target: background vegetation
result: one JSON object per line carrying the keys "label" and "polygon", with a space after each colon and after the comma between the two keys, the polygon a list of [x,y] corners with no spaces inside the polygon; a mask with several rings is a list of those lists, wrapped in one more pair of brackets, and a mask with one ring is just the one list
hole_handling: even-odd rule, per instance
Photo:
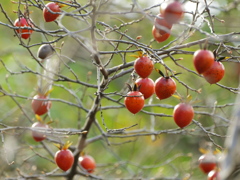
{"label": "background vegetation", "polygon": [[[0,177],[7,179],[58,179],[89,179],[191,179],[195,180],[206,179],[205,175],[199,170],[197,161],[200,155],[199,148],[211,144],[214,149],[224,150],[224,142],[236,97],[239,92],[238,86],[240,69],[239,62],[239,1],[235,0],[224,1],[220,0],[181,1],[185,7],[185,15],[181,22],[173,26],[171,37],[163,43],[157,43],[152,36],[152,29],[154,18],[159,12],[161,0],[153,2],[137,1],[79,0],[62,1],[52,0],[52,2],[63,2],[67,5],[61,9],[68,14],[60,17],[56,22],[46,23],[43,18],[42,13],[43,4],[50,2],[41,0],[29,0],[9,1],[5,0],[0,3],[0,63],[0,91],[1,159]],[[177,92],[186,97],[188,93],[193,97],[195,114],[193,123],[184,129],[179,129],[172,119],[173,107],[180,102],[173,97],[160,101],[154,94],[150,99],[145,101],[145,106],[142,111],[133,116],[124,106],[123,99],[127,92],[126,83],[133,83],[132,79],[137,77],[133,70],[133,63],[136,58],[130,55],[136,55],[139,50],[146,52],[155,62],[155,67],[164,71],[164,66],[169,68],[173,72],[178,72],[182,74],[174,78],[177,83]],[[36,120],[31,107],[32,96],[36,95],[40,80],[43,76],[44,64],[39,62],[36,56],[39,46],[48,43],[55,45],[58,56],[52,56],[51,61],[60,61],[60,73],[54,77],[53,90],[50,96],[52,103],[52,107],[49,113],[44,118],[46,122],[51,121],[52,132],[47,134],[47,139],[39,143],[35,142],[31,135],[31,126]],[[192,61],[193,53],[200,48],[200,44],[204,44],[207,40],[209,50],[219,49],[219,56],[226,56],[231,58],[223,61],[225,68],[225,76],[218,84],[210,85],[199,75],[195,72]],[[81,150],[95,158],[97,165],[95,172],[91,176],[78,167],[74,177],[70,175],[72,171],[66,173],[60,170],[54,162],[53,156],[58,149],[52,144],[57,143],[64,143],[68,141],[74,142],[70,149],[78,156]],[[27,11],[31,12],[30,16],[35,25],[34,32],[29,40],[19,39],[15,34],[13,23],[20,13]],[[82,137],[81,133],[95,107],[97,111],[87,136],[86,145],[79,148],[79,141]],[[110,72],[103,90],[99,87],[103,78],[102,68]],[[150,77],[155,80],[160,76],[157,72],[153,72]],[[96,100],[101,100],[96,108]],[[99,59],[93,57],[97,54]]]}

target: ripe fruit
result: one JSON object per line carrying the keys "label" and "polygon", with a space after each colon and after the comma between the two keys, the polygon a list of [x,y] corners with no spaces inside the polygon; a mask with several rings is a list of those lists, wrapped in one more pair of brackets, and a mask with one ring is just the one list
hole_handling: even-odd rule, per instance
{"label": "ripe fruit", "polygon": [[179,104],[174,107],[173,116],[175,123],[181,128],[183,128],[191,123],[194,115],[194,111],[192,106],[188,103],[181,103]]}
{"label": "ripe fruit", "polygon": [[160,70],[156,70],[163,76],[161,77],[159,77],[155,82],[155,92],[157,96],[160,100],[168,98],[174,94],[176,90],[176,84],[174,80],[169,76],[165,76]]}
{"label": "ripe fruit", "polygon": [[166,33],[162,35],[159,31],[159,29],[158,31],[154,25],[152,29],[152,34],[154,38],[158,43],[162,42],[166,40],[170,37],[170,33]]}
{"label": "ripe fruit", "polygon": [[214,56],[213,52],[208,50],[197,50],[194,54],[193,56],[194,66],[198,73],[201,74],[208,70],[213,64],[214,62],[215,57]]}
{"label": "ripe fruit", "polygon": [[[43,15],[46,22],[50,22],[56,20],[59,15],[60,15],[59,12],[61,12],[61,8],[60,10],[61,6],[57,3],[53,2],[49,2],[51,3],[46,4],[43,10]],[[53,12],[55,13],[52,13]]]}
{"label": "ripe fruit", "polygon": [[224,65],[220,62],[218,61],[214,61],[213,65],[206,71],[203,74],[204,78],[211,84],[214,84],[218,82],[223,78],[225,71]]}
{"label": "ripe fruit", "polygon": [[73,153],[67,148],[72,144],[66,143],[63,147],[63,148],[56,152],[55,155],[55,161],[59,168],[65,171],[66,171],[72,167],[74,160],[74,158]]}
{"label": "ripe fruit", "polygon": [[141,110],[144,106],[144,99],[143,95],[139,90],[136,84],[135,83],[133,90],[132,89],[129,84],[129,86],[130,92],[128,92],[124,100],[124,103],[126,107],[131,113],[135,114]]}
{"label": "ripe fruit", "polygon": [[32,104],[32,108],[35,114],[39,115],[39,116],[44,114],[48,112],[48,111],[51,107],[51,103],[52,105],[51,101],[48,101],[46,96],[38,94],[39,95],[35,95],[33,98],[31,106]]}
{"label": "ripe fruit", "polygon": [[218,171],[217,170],[213,170],[209,172],[208,175],[208,179],[206,180],[219,180],[217,179],[218,173]]}
{"label": "ripe fruit", "polygon": [[215,169],[217,166],[217,160],[216,156],[215,156],[211,153],[206,153],[208,154],[204,154],[201,156],[200,157],[198,161],[199,163],[199,168],[206,174],[207,174],[211,171]]}
{"label": "ripe fruit", "polygon": [[128,92],[126,97],[125,98],[124,102],[126,107],[131,113],[135,114],[141,110],[144,106],[144,98],[141,92],[137,91],[131,91],[129,92]]}
{"label": "ripe fruit", "polygon": [[[25,17],[21,17],[17,19],[16,19],[14,23],[14,26],[17,27],[23,27],[32,28],[33,26],[30,20],[28,19],[23,18]],[[24,29],[16,29],[16,32],[24,39],[28,39],[32,33],[33,31],[34,30],[26,29],[22,28]]]}
{"label": "ripe fruit", "polygon": [[184,12],[183,7],[181,3],[177,1],[175,1],[173,2],[168,4],[165,9],[161,9],[162,14],[166,21],[169,23],[173,24],[179,22],[182,17]]}
{"label": "ripe fruit", "polygon": [[84,156],[79,157],[79,163],[82,167],[83,168],[90,173],[92,173],[94,170],[96,166],[96,165],[95,161],[93,157],[88,155],[84,155]]}
{"label": "ripe fruit", "polygon": [[[45,139],[46,137],[46,136],[43,132],[35,131],[37,130],[33,131],[35,130],[32,131],[32,137],[33,137],[35,141],[39,142]],[[33,129],[35,128],[46,128],[46,129],[50,127],[46,124],[39,122],[35,122],[32,126]]]}
{"label": "ripe fruit", "polygon": [[144,97],[144,99],[146,99],[150,97],[154,94],[155,90],[154,89],[154,81],[150,78],[139,78],[136,80],[136,84],[140,87],[139,90],[143,95]]}
{"label": "ripe fruit", "polygon": [[158,78],[155,82],[155,92],[157,96],[160,100],[165,99],[171,96],[175,93],[176,89],[176,85],[175,81],[172,78],[168,77],[162,77]]}
{"label": "ripe fruit", "polygon": [[135,60],[134,67],[134,68],[136,72],[140,77],[145,78],[149,76],[153,70],[154,65],[152,60],[148,59],[150,58],[146,56],[140,56]]}
{"label": "ripe fruit", "polygon": [[171,28],[172,28],[172,24],[170,24],[163,18],[161,14],[158,14],[155,19],[154,21],[154,25],[155,27],[161,35],[163,35],[167,33],[170,34]]}

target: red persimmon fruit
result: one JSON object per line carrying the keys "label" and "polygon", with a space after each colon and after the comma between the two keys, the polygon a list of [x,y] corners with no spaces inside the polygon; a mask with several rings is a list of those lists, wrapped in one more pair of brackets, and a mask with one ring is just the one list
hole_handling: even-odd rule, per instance
{"label": "red persimmon fruit", "polygon": [[143,95],[145,100],[146,99],[147,99],[153,95],[155,91],[154,85],[154,81],[150,78],[138,78],[135,83],[140,87],[139,90]]}
{"label": "red persimmon fruit", "polygon": [[32,104],[32,108],[34,112],[34,113],[40,116],[48,112],[51,107],[51,103],[52,105],[51,101],[47,100],[48,98],[46,96],[38,94],[39,95],[35,95],[33,98],[32,102],[31,106]]}
{"label": "red persimmon fruit", "polygon": [[175,122],[180,128],[184,128],[185,127],[191,123],[194,116],[194,110],[192,106],[188,103],[181,103],[177,105],[174,108],[173,113],[173,117]]}
{"label": "red persimmon fruit", "polygon": [[139,76],[143,78],[145,78],[149,76],[153,70],[154,65],[152,60],[147,56],[141,56],[137,58],[134,63],[134,69]]}
{"label": "red persimmon fruit", "polygon": [[224,65],[219,61],[214,61],[214,62],[210,68],[202,74],[203,76],[206,80],[207,81],[211,84],[214,84],[218,82],[224,77],[225,71]]}
{"label": "red persimmon fruit", "polygon": [[125,107],[132,113],[135,114],[139,112],[144,106],[144,98],[143,94],[139,91],[139,87],[135,83],[133,90],[129,84],[129,88],[130,90],[127,94],[124,100]]}
{"label": "red persimmon fruit", "polygon": [[159,77],[155,82],[155,92],[157,96],[160,100],[168,98],[174,94],[176,90],[176,84],[174,80],[170,77]]}
{"label": "red persimmon fruit", "polygon": [[61,149],[55,153],[55,161],[59,168],[63,170],[64,171],[66,171],[72,167],[74,161],[74,157],[72,152],[68,149],[68,145],[64,145],[62,149]]}
{"label": "red persimmon fruit", "polygon": [[28,39],[33,32],[33,30],[24,28],[22,27],[32,28],[33,26],[33,25],[30,20],[23,17],[19,17],[21,18],[16,19],[14,23],[15,28],[16,27],[20,27],[23,29],[16,29],[16,32],[22,37],[20,38],[27,39]]}
{"label": "red persimmon fruit", "polygon": [[152,34],[154,38],[158,43],[166,41],[170,36],[170,33],[166,33],[162,35],[158,29],[154,26],[153,26],[152,30]]}
{"label": "red persimmon fruit", "polygon": [[32,136],[35,141],[39,142],[44,140],[45,138],[46,140],[46,136],[45,133],[37,131],[38,130],[34,130],[34,128],[46,128],[46,129],[50,127],[46,124],[39,122],[35,122],[32,126],[33,130],[32,131]]}
{"label": "red persimmon fruit", "polygon": [[205,50],[198,50],[194,53],[193,58],[194,68],[195,66],[196,71],[200,74],[204,73],[206,71],[213,65],[215,58],[215,57],[212,51],[207,50],[203,49]]}
{"label": "red persimmon fruit", "polygon": [[80,156],[79,159],[79,163],[83,169],[84,169],[90,173],[92,173],[94,170],[96,166],[96,165],[95,161],[93,157],[89,155],[83,155],[85,156]]}
{"label": "red persimmon fruit", "polygon": [[162,15],[168,23],[172,24],[177,23],[180,21],[183,16],[184,12],[183,6],[180,2],[175,0],[175,1],[172,2],[166,5],[165,8],[163,8],[161,9]]}
{"label": "red persimmon fruit", "polygon": [[57,3],[53,2],[48,2],[50,3],[46,4],[43,10],[43,15],[46,22],[51,22],[57,19],[57,18],[60,14],[59,13],[61,12],[61,8],[60,10],[61,6]]}
{"label": "red persimmon fruit", "polygon": [[215,169],[217,166],[217,160],[216,156],[211,153],[206,153],[208,154],[204,154],[200,156],[198,160],[199,164],[199,168],[206,174],[207,174],[211,171]]}
{"label": "red persimmon fruit", "polygon": [[154,24],[155,27],[161,35],[163,35],[167,33],[170,34],[171,28],[172,28],[172,24],[170,24],[165,20],[161,14],[159,14],[155,17]]}
{"label": "red persimmon fruit", "polygon": [[163,71],[157,70],[158,72],[162,77],[160,77],[156,80],[154,85],[155,89],[156,96],[161,100],[164,99],[168,98],[174,94],[176,90],[176,85],[175,81],[170,77],[172,76],[166,76],[161,72]]}

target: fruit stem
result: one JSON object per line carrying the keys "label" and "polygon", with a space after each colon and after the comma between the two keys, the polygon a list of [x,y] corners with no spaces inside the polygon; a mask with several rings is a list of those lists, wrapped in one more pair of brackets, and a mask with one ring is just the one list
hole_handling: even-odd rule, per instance
{"label": "fruit stem", "polygon": [[166,67],[165,66],[166,76],[169,77],[168,71]]}
{"label": "fruit stem", "polygon": [[203,49],[206,50],[207,48],[208,43],[208,39],[205,40],[207,41],[205,41]]}
{"label": "fruit stem", "polygon": [[129,83],[126,83],[127,86],[129,91],[133,91],[133,89]]}
{"label": "fruit stem", "polygon": [[35,114],[35,118],[41,123],[43,123],[43,120],[42,119],[39,115]]}
{"label": "fruit stem", "polygon": [[61,8],[67,6],[66,4],[57,3],[55,4],[58,4],[59,8]]}
{"label": "fruit stem", "polygon": [[166,77],[165,76],[162,71],[156,68],[155,69],[162,77]]}
{"label": "fruit stem", "polygon": [[229,57],[220,57],[215,61],[219,62],[226,59],[231,58]]}
{"label": "fruit stem", "polygon": [[47,91],[44,95],[46,98],[53,90],[53,88],[51,88],[51,89]]}
{"label": "fruit stem", "polygon": [[136,83],[134,83],[133,91],[139,91],[141,87],[141,85],[139,85]]}
{"label": "fruit stem", "polygon": [[216,50],[213,50],[214,57],[216,60],[217,55],[217,51],[219,51],[215,49]]}
{"label": "fruit stem", "polygon": [[178,75],[183,73],[174,73],[176,74],[170,76],[168,77],[173,77]]}

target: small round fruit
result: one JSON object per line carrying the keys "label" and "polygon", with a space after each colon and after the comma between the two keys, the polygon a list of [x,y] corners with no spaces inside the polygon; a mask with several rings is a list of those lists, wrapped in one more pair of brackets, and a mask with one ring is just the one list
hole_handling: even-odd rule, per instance
{"label": "small round fruit", "polygon": [[166,33],[162,35],[159,31],[159,29],[158,31],[154,25],[152,29],[152,34],[154,38],[158,43],[163,42],[166,40],[170,37],[170,33]]}
{"label": "small round fruit", "polygon": [[161,14],[158,14],[155,19],[154,21],[154,25],[155,27],[161,35],[163,35],[167,33],[170,33],[172,26],[172,24],[170,24],[163,18]]}
{"label": "small round fruit", "polygon": [[[32,28],[33,26],[31,22],[23,17],[19,17],[21,18],[16,19],[14,23],[14,26],[17,27],[23,27]],[[16,32],[24,39],[28,39],[33,32],[33,30],[28,29],[24,29],[24,28],[22,29],[16,29]]]}
{"label": "small round fruit", "polygon": [[191,123],[194,116],[194,112],[193,108],[190,104],[186,103],[181,103],[179,104],[174,107],[173,116],[175,122],[180,128],[184,128],[185,127]]}
{"label": "small round fruit", "polygon": [[170,77],[159,77],[155,82],[155,92],[157,96],[160,100],[168,98],[174,94],[176,90],[176,84],[174,80]]}
{"label": "small round fruit", "polygon": [[55,155],[55,161],[59,168],[63,170],[64,171],[66,171],[72,167],[74,161],[74,157],[72,152],[68,149],[63,149],[58,151],[57,151]]}
{"label": "small round fruit", "polygon": [[170,3],[165,1],[161,3],[160,10],[160,14],[163,14],[163,12],[166,8],[168,5]]}
{"label": "small round fruit", "polygon": [[216,156],[215,156],[211,153],[206,153],[208,154],[204,154],[201,156],[200,157],[198,161],[199,163],[199,168],[206,174],[207,174],[211,171],[215,169],[217,166],[217,160]]}
{"label": "small round fruit", "polygon": [[140,77],[145,78],[149,76],[153,70],[154,65],[152,60],[148,59],[150,58],[146,56],[141,56],[137,58],[134,63],[134,68],[136,72]]}
{"label": "small round fruit", "polygon": [[211,84],[214,84],[218,82],[223,78],[225,71],[224,65],[220,62],[218,61],[214,61],[213,65],[206,71],[203,74],[204,78]]}
{"label": "small round fruit", "polygon": [[175,2],[169,3],[166,7],[166,8],[161,10],[162,12],[162,14],[165,19],[168,23],[172,24],[176,23],[180,21],[184,13],[183,5],[179,2],[177,1],[173,1]]}
{"label": "small round fruit", "polygon": [[79,158],[79,163],[83,169],[84,168],[87,172],[88,170],[88,173],[92,173],[94,170],[96,166],[96,165],[95,161],[93,157],[89,155],[85,155],[80,157]]}
{"label": "small round fruit", "polygon": [[208,179],[206,180],[218,180],[218,171],[217,170],[213,170],[209,172],[208,175]]}
{"label": "small round fruit", "polygon": [[46,96],[42,95],[38,95],[40,94],[36,95],[33,98],[32,102],[31,106],[32,104],[32,108],[34,112],[34,113],[40,116],[48,112],[51,107],[51,103],[52,105],[51,101],[48,101]]}
{"label": "small round fruit", "polygon": [[54,52],[54,51],[53,47],[49,44],[43,44],[45,45],[41,45],[38,50],[37,54],[38,58],[41,58],[39,59],[44,60],[50,57]]}
{"label": "small round fruit", "polygon": [[198,73],[201,74],[208,70],[213,64],[214,62],[215,57],[214,56],[213,52],[208,50],[198,50],[194,53],[193,58],[194,66]]}
{"label": "small round fruit", "polygon": [[46,129],[50,127],[46,124],[44,124],[40,122],[35,122],[32,126],[33,130],[32,132],[32,136],[35,141],[39,142],[44,140],[45,138],[46,140],[46,135],[42,132],[40,132],[33,129],[35,128],[46,128]]}
{"label": "small round fruit", "polygon": [[[43,10],[43,15],[46,22],[51,22],[57,19],[57,17],[61,14],[59,14],[61,11],[60,6],[57,4],[59,3],[51,2],[47,4],[46,4]],[[52,11],[49,11],[50,10]],[[55,13],[52,13],[53,12]]]}
{"label": "small round fruit", "polygon": [[135,83],[140,87],[139,91],[143,94],[145,100],[146,99],[150,97],[154,94],[155,91],[154,86],[154,81],[150,78],[138,78]]}
{"label": "small round fruit", "polygon": [[130,91],[129,93],[128,91],[126,98],[125,96],[124,102],[126,107],[131,113],[135,114],[141,110],[144,106],[144,98],[142,93],[138,91]]}

